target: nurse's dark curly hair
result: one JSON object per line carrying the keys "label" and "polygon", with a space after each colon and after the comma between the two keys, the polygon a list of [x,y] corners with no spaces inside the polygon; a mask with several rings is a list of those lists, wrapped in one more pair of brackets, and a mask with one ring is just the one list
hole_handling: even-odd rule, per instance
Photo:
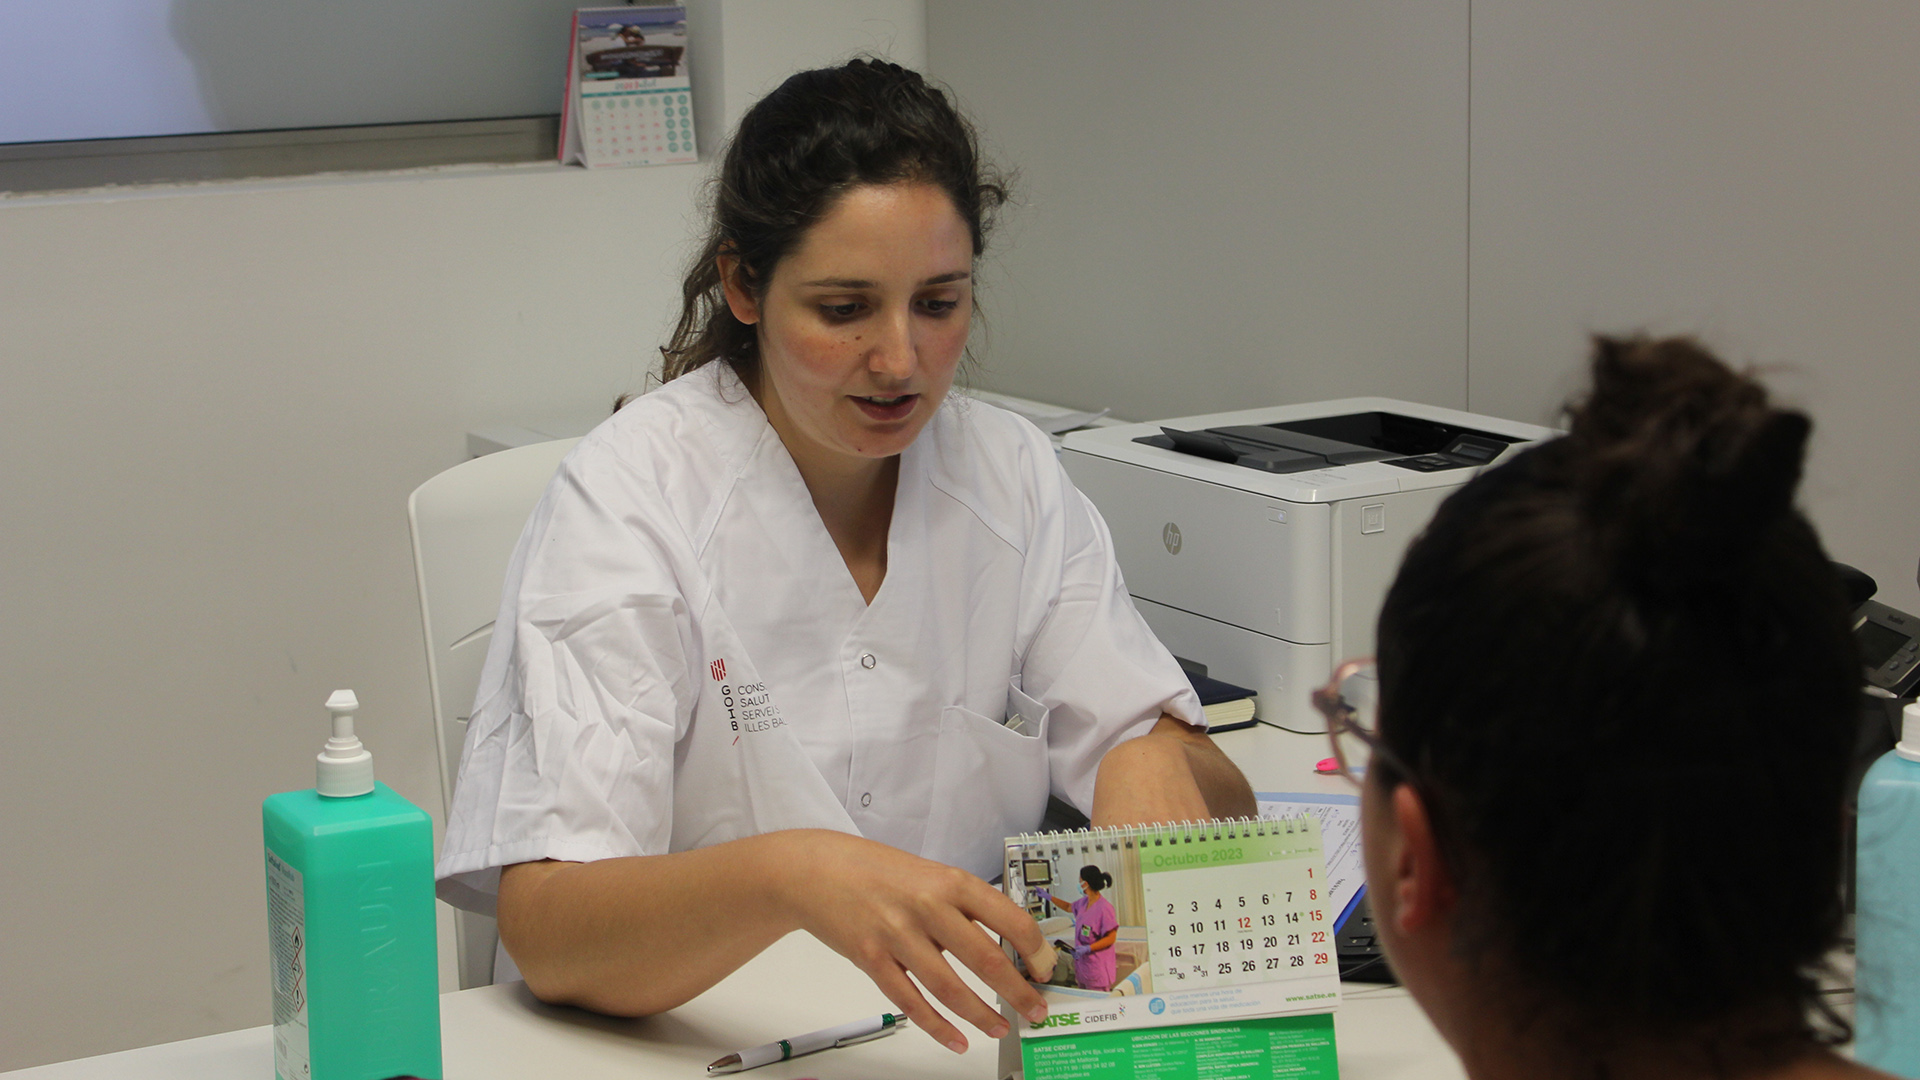
{"label": "nurse's dark curly hair", "polygon": [[1722,1070],[1789,1056],[1848,1034],[1816,992],[1814,977],[1840,929],[1845,786],[1862,674],[1838,577],[1794,499],[1811,424],[1805,414],[1773,407],[1759,382],[1734,372],[1691,339],[1595,339],[1591,394],[1570,408],[1571,433],[1485,473],[1448,500],[1410,550],[1382,608],[1378,637],[1382,737],[1411,775],[1378,769],[1376,783],[1412,783],[1428,805],[1443,857],[1460,891],[1455,939],[1503,1006],[1554,1029],[1580,1059],[1597,1061],[1629,1039],[1687,1049]]}
{"label": "nurse's dark curly hair", "polygon": [[843,66],[795,73],[743,116],[712,188],[712,221],[708,236],[684,277],[682,315],[663,353],[663,379],[670,380],[720,358],[746,374],[758,360],[756,328],[735,320],[725,300],[716,259],[725,252],[737,256],[749,287],[761,295],[776,265],[797,247],[807,229],[826,215],[848,189],[906,181],[930,183],[944,191],[970,230],[974,256],[982,254],[995,211],[1006,199],[1006,181],[980,154],[976,132],[945,94],[917,73],[888,62],[858,58]]}

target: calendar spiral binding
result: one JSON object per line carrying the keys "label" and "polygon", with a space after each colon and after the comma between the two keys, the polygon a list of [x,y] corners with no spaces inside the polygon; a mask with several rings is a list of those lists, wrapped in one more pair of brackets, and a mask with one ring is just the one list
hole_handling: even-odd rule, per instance
{"label": "calendar spiral binding", "polygon": [[1024,833],[1008,840],[1008,847],[1050,846],[1070,850],[1090,851],[1118,850],[1130,848],[1297,834],[1307,829],[1311,815],[1305,812],[1288,817],[1270,818],[1235,817],[1119,826],[1097,826],[1076,830],[1042,833]]}

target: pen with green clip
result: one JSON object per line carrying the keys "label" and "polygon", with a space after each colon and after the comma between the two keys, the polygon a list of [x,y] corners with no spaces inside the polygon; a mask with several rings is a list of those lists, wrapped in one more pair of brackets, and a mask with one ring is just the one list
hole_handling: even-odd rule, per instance
{"label": "pen with green clip", "polygon": [[842,1047],[890,1035],[907,1026],[907,1018],[903,1015],[884,1013],[876,1016],[797,1036],[730,1054],[710,1064],[706,1069],[709,1075],[734,1073],[828,1049]]}

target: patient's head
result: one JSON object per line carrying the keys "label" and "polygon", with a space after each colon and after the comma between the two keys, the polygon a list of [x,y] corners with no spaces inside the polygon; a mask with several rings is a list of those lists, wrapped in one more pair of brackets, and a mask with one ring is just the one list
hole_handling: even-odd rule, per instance
{"label": "patient's head", "polygon": [[[1837,580],[1810,525],[1793,504],[1810,424],[1802,414],[1772,407],[1759,383],[1731,371],[1691,340],[1596,340],[1591,394],[1570,408],[1571,433],[1484,474],[1447,501],[1407,556],[1379,618],[1380,736],[1402,773],[1377,758],[1367,790],[1369,865],[1377,913],[1416,916],[1385,931],[1397,967],[1443,1027],[1447,1006],[1423,992],[1418,937],[1443,927],[1454,974],[1508,1019],[1569,1046],[1690,1045],[1732,1063],[1795,1055],[1840,1029],[1805,1019],[1821,1012],[1810,976],[1839,930],[1843,795],[1860,673]],[[1394,883],[1405,838],[1425,824],[1441,873],[1437,889]]]}

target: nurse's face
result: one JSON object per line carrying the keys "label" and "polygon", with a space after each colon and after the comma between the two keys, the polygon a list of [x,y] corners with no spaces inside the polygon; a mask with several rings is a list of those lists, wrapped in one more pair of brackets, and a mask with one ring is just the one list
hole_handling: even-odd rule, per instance
{"label": "nurse's face", "polygon": [[729,305],[737,319],[757,326],[761,360],[755,393],[795,460],[880,459],[899,454],[928,422],[947,392],[967,339],[972,308],[972,247],[969,229],[941,188],[918,182],[853,188],[805,235],[797,249],[777,265],[763,295],[755,297],[745,288],[730,258],[720,260]]}

